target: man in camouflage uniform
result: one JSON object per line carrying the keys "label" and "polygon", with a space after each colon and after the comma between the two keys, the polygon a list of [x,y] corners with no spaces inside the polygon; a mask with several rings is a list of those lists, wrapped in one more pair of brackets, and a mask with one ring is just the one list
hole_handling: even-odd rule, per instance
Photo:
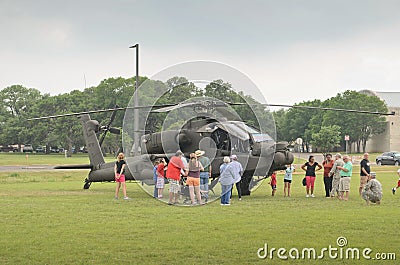
{"label": "man in camouflage uniform", "polygon": [[338,152],[335,156],[335,161],[333,166],[330,172],[330,175],[333,176],[332,185],[331,196],[332,198],[335,197],[335,191],[339,199],[339,192],[340,174],[340,169],[336,167],[340,166],[340,167],[344,165],[341,154],[339,153]]}
{"label": "man in camouflage uniform", "polygon": [[362,197],[366,202],[368,206],[370,202],[374,203],[379,204],[383,194],[382,193],[382,187],[381,183],[377,180],[375,179],[376,175],[376,173],[372,172],[371,173],[368,177],[368,181],[364,188],[362,192]]}

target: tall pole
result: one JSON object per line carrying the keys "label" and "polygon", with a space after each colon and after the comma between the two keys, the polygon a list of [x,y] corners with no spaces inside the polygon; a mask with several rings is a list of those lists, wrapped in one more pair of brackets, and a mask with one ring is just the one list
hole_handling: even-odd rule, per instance
{"label": "tall pole", "polygon": [[134,134],[134,148],[133,153],[136,157],[139,153],[140,138],[139,131],[139,108],[138,110],[139,102],[138,88],[139,84],[139,44],[136,44],[128,48],[136,48],[136,78],[135,82],[134,103],[134,122],[133,126]]}

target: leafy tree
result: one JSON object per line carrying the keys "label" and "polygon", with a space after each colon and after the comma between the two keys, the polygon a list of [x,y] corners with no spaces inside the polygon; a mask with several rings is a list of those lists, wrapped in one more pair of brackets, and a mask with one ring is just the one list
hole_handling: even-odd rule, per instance
{"label": "leafy tree", "polygon": [[[341,127],[342,139],[344,135],[350,135],[350,143],[356,143],[357,148],[357,152],[361,152],[361,147],[365,153],[365,149],[366,143],[371,136],[384,132],[385,128],[385,118],[377,115],[354,113],[335,111],[327,111],[323,119],[323,126],[332,125],[337,125]],[[371,96],[353,91],[349,91],[349,90],[330,99],[328,105],[333,108],[353,109],[358,110],[370,111],[387,112],[388,110],[384,102],[375,96]]]}
{"label": "leafy tree", "polygon": [[333,150],[333,148],[340,146],[341,135],[340,128],[338,125],[334,125],[330,126],[322,126],[320,130],[318,132],[312,133],[312,138],[310,142],[315,146],[319,148],[323,153]]}
{"label": "leafy tree", "polygon": [[275,111],[273,112],[274,122],[275,120],[276,128],[277,140],[280,141],[284,141],[291,140],[293,139],[289,139],[286,137],[288,134],[288,128],[286,125],[286,119],[287,111],[283,109],[279,109],[281,110]]}
{"label": "leafy tree", "polygon": [[[282,137],[288,141],[292,141],[298,138],[303,138],[303,150],[309,150],[309,145],[312,138],[313,129],[318,128],[316,122],[320,121],[320,110],[314,109],[291,108],[287,112],[285,119],[285,126],[287,131],[287,135]],[[316,100],[312,101],[306,101],[295,105],[301,106],[305,106],[320,107],[322,103],[320,100]],[[313,121],[312,126],[310,126],[310,121]]]}
{"label": "leafy tree", "polygon": [[2,122],[2,127],[0,138],[0,143],[7,144],[14,143],[12,144],[32,143],[34,136],[34,131],[30,129],[28,123],[26,123],[26,118],[34,114],[33,109],[36,102],[40,101],[43,97],[37,89],[31,88],[26,88],[20,85],[13,85],[0,91],[1,107],[0,109],[3,115]]}

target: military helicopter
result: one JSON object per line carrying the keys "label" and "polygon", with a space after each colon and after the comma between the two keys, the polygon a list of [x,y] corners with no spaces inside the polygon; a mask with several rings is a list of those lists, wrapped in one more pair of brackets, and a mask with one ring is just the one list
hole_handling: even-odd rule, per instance
{"label": "military helicopter", "polygon": [[[135,180],[153,186],[153,162],[157,159],[164,158],[167,162],[179,148],[188,158],[190,153],[202,147],[208,155],[212,153],[212,181],[211,188],[216,184],[219,174],[219,168],[224,156],[229,156],[233,153],[237,155],[238,159],[244,166],[241,187],[244,195],[249,195],[251,188],[264,178],[253,179],[254,175],[266,177],[276,170],[285,169],[285,165],[292,163],[294,158],[293,154],[287,150],[287,142],[275,143],[271,136],[267,134],[262,134],[254,128],[240,121],[228,119],[224,117],[218,119],[206,114],[208,112],[224,108],[223,103],[204,100],[200,102],[182,104],[157,106],[152,112],[160,113],[189,107],[200,110],[199,115],[189,120],[178,130],[169,130],[144,134],[141,138],[140,148],[142,152],[137,156],[127,158],[126,180]],[[31,119],[36,120],[70,116],[79,116],[82,126],[83,134],[91,164],[83,165],[66,165],[56,166],[55,169],[90,169],[88,176],[85,180],[84,189],[89,189],[92,182],[101,182],[114,181],[114,162],[106,163],[101,148],[103,142],[107,133],[120,134],[120,130],[111,126],[117,111],[127,109],[116,106],[112,109],[57,115]],[[113,111],[107,125],[101,126],[98,121],[91,119],[90,113]],[[225,116],[229,116],[229,112],[224,111]],[[98,138],[97,136],[100,132],[104,133]]]}
{"label": "military helicopter", "polygon": [[[148,185],[154,185],[153,178],[153,162],[157,159],[163,158],[167,160],[179,149],[184,153],[186,157],[200,147],[205,150],[206,154],[212,156],[212,173],[210,189],[217,184],[219,173],[219,167],[222,163],[223,157],[235,154],[244,167],[244,171],[240,185],[243,195],[250,195],[252,188],[262,180],[270,176],[274,171],[286,169],[286,165],[291,164],[295,156],[289,151],[287,142],[280,142],[276,143],[270,135],[261,132],[242,121],[235,120],[230,117],[228,112],[222,112],[225,117],[219,118],[209,115],[210,111],[220,110],[226,107],[226,103],[207,100],[185,103],[154,106],[152,112],[161,113],[190,107],[197,110],[195,116],[185,122],[180,129],[169,130],[147,133],[140,137],[140,154],[136,156],[127,158],[126,180],[136,180]],[[81,122],[85,141],[90,161],[88,165],[70,165],[56,166],[55,169],[90,169],[88,176],[85,180],[84,189],[89,189],[92,182],[109,182],[114,181],[114,162],[106,163],[101,149],[101,145],[107,133],[120,134],[120,130],[111,126],[117,111],[129,109],[116,106],[115,108],[96,111],[92,111],[58,115],[36,118],[30,120],[37,120],[69,116],[78,116]],[[383,113],[342,109],[324,108],[301,106],[270,104],[268,106],[292,107],[352,112],[358,112],[379,115],[393,115],[394,113]],[[113,112],[107,125],[101,126],[98,121],[91,119],[90,114],[100,112]],[[144,105],[136,108],[150,108]],[[103,132],[99,140],[97,135]],[[232,105],[244,103],[229,103]]]}

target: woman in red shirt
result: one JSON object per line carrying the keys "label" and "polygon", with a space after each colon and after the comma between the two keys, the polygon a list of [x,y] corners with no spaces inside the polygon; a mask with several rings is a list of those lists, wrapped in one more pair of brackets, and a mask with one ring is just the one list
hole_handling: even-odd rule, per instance
{"label": "woman in red shirt", "polygon": [[334,162],[332,159],[332,155],[330,154],[326,154],[325,159],[323,162],[324,172],[324,183],[326,196],[324,197],[329,198],[330,198],[330,196],[332,188],[332,177],[330,174],[330,172],[333,166]]}

